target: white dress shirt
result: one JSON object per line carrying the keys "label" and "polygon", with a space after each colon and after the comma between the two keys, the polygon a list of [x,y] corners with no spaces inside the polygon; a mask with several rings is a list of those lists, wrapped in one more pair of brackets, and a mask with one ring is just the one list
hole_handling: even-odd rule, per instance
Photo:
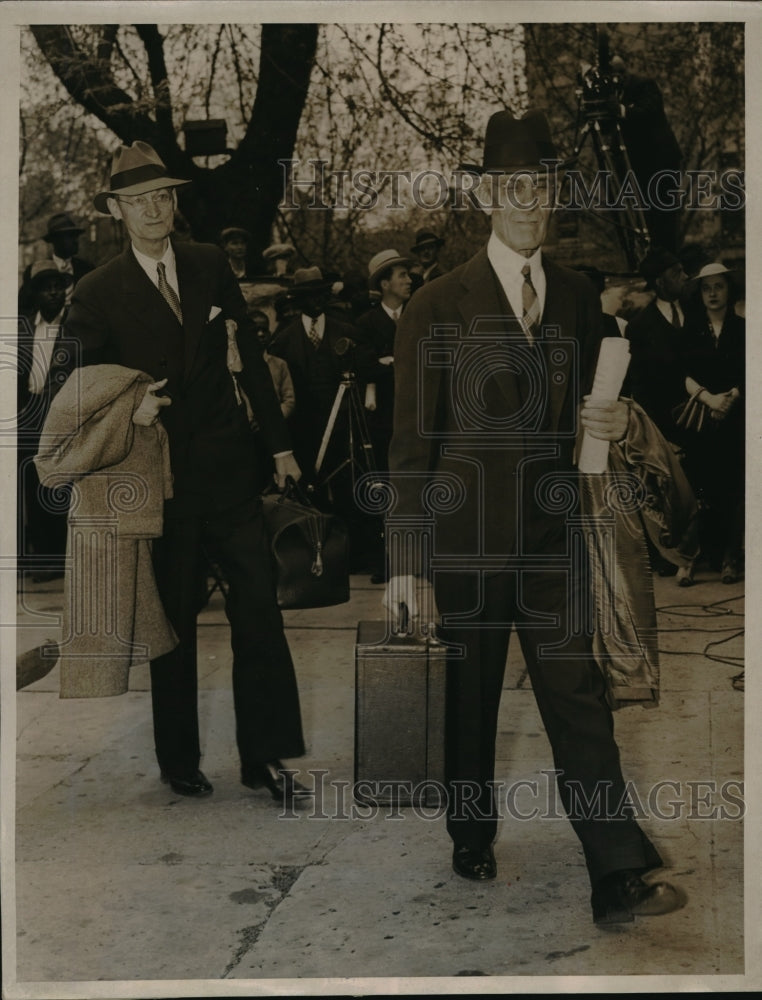
{"label": "white dress shirt", "polygon": [[57,338],[59,334],[63,313],[63,309],[55,318],[49,321],[44,319],[40,312],[36,313],[31,364],[28,382],[29,391],[33,394],[40,394],[44,391]]}
{"label": "white dress shirt", "polygon": [[524,281],[522,270],[528,263],[530,267],[530,275],[538,300],[541,317],[544,310],[546,290],[546,279],[541,258],[541,248],[537,249],[531,257],[527,258],[508,247],[493,232],[490,236],[487,246],[488,259],[496,273],[515,316],[521,318],[523,314],[523,297],[522,292]]}
{"label": "white dress shirt", "polygon": [[672,306],[676,306],[681,328],[684,324],[684,315],[681,306],[677,301],[673,303],[661,299],[657,297],[656,302],[657,307],[666,320],[672,325]]}
{"label": "white dress shirt", "polygon": [[142,253],[132,243],[132,250],[138,263],[158,290],[158,263],[163,262],[165,266],[165,274],[168,283],[180,298],[175,255],[171,242],[168,241],[167,249],[160,260],[148,256]]}

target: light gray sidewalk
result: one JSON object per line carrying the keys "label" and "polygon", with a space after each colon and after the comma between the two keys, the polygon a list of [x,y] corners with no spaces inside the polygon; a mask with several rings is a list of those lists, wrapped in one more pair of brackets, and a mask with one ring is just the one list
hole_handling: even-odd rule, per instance
{"label": "light gray sidewalk", "polygon": [[[662,700],[659,708],[626,707],[614,717],[626,776],[632,781],[647,829],[665,858],[668,875],[686,892],[686,907],[674,914],[603,932],[591,923],[588,883],[580,848],[566,819],[504,819],[496,846],[500,877],[490,884],[469,883],[453,874],[443,819],[411,810],[360,810],[353,801],[354,645],[357,620],[381,617],[381,588],[354,577],[351,603],[334,609],[286,613],[288,635],[298,672],[308,752],[294,767],[324,774],[314,807],[285,818],[270,797],[239,785],[234,742],[228,632],[218,593],[201,617],[199,650],[204,771],[216,787],[212,798],[200,801],[182,799],[160,784],[153,754],[147,667],[134,670],[129,694],[112,699],[63,701],[57,697],[58,669],[17,694],[16,851],[17,969],[4,972],[16,995],[49,996],[55,984],[80,983],[69,996],[200,996],[288,992],[419,992],[436,977],[458,977],[458,992],[506,992],[541,989],[541,977],[674,976],[675,988],[688,989],[696,976],[713,976],[719,990],[744,972],[742,794],[744,695],[731,686],[741,667],[704,656],[708,643],[711,656],[743,656],[743,583],[726,587],[708,576],[691,589],[678,589],[673,579],[655,579],[662,655]],[[514,813],[531,814],[549,787],[550,751],[514,642],[502,701],[497,777],[516,793]],[[55,635],[62,588],[50,585],[21,596],[18,637],[20,651]]]}

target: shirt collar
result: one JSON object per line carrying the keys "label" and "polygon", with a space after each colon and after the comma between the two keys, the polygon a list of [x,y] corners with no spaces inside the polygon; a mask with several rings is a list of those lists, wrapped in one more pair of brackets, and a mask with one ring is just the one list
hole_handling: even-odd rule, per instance
{"label": "shirt collar", "polygon": [[35,316],[34,323],[35,328],[43,324],[46,326],[57,326],[61,324],[62,318],[66,307],[64,306],[58,314],[51,320],[45,320],[40,311],[38,310]]}
{"label": "shirt collar", "polygon": [[542,269],[541,248],[537,248],[533,255],[528,258],[512,249],[502,242],[496,234],[492,231],[487,246],[488,258],[498,275],[515,275],[520,274],[525,265],[529,264],[533,281],[538,271]]}
{"label": "shirt collar", "polygon": [[389,317],[394,320],[397,318],[395,314],[400,310],[400,316],[401,312],[402,306],[398,306],[395,310],[388,306],[382,301],[381,304],[382,307]]}
{"label": "shirt collar", "polygon": [[158,263],[163,262],[167,273],[174,273],[176,269],[175,255],[171,240],[168,240],[168,245],[162,257],[158,260],[144,254],[137,249],[134,243],[131,244],[133,252],[138,262],[144,270],[155,275],[157,271],[157,267]]}
{"label": "shirt collar", "polygon": [[73,273],[73,266],[72,259],[66,259],[58,257],[54,252],[52,258],[58,270]]}
{"label": "shirt collar", "polygon": [[[322,340],[325,328],[325,314],[321,313],[316,319],[316,332]],[[309,333],[314,319],[306,314],[302,314],[302,322],[304,327],[305,333]]]}
{"label": "shirt collar", "polygon": [[666,320],[672,325],[672,309],[673,305],[676,307],[681,326],[684,322],[684,314],[679,302],[675,299],[674,303],[667,301],[657,297],[656,300],[657,307]]}

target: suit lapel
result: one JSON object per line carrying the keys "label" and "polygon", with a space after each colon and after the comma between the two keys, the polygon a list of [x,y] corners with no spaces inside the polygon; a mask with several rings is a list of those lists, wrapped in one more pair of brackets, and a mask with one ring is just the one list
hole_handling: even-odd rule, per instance
{"label": "suit lapel", "polygon": [[173,244],[175,251],[180,299],[183,318],[185,369],[186,379],[191,372],[201,338],[205,327],[210,306],[215,304],[207,301],[209,297],[209,276],[198,268],[189,249],[181,244]]}
{"label": "suit lapel", "polygon": [[[543,257],[543,267],[546,277],[546,296],[541,322],[542,328],[546,331],[543,340],[543,348],[547,367],[552,376],[547,378],[546,384],[548,396],[550,427],[554,429],[558,427],[562,410],[571,384],[579,382],[579,368],[572,372],[573,351],[560,349],[553,352],[554,341],[568,339],[574,335],[571,326],[576,313],[576,302],[571,289],[564,279],[563,271],[549,259]],[[558,331],[556,337],[546,335],[549,329]],[[559,360],[550,364],[551,351]],[[578,364],[582,344],[577,347]]]}
{"label": "suit lapel", "polygon": [[[506,361],[510,361],[511,339],[515,336],[524,337],[520,324],[507,305],[502,301],[497,277],[492,268],[485,247],[472,258],[467,266],[461,279],[466,291],[458,302],[458,308],[464,323],[464,341],[471,337],[494,342],[495,347],[501,346],[506,351]],[[517,375],[507,363],[493,369],[492,377],[512,410],[522,407],[522,399]]]}

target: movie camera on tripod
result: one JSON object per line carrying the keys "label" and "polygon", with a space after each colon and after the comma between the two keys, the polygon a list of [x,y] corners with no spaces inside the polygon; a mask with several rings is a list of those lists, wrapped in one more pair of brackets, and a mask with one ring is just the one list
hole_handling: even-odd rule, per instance
{"label": "movie camera on tripod", "polygon": [[[578,107],[574,160],[578,159],[581,150],[589,137],[598,167],[611,182],[613,190],[620,191],[628,175],[632,177],[632,165],[621,127],[624,111],[621,97],[623,77],[616,63],[621,60],[611,59],[607,32],[597,28],[597,58],[594,64],[583,63],[580,68],[576,92]],[[630,268],[635,270],[649,247],[650,237],[643,209],[631,199],[622,199],[615,218],[608,212],[597,217],[616,227],[617,236]]]}

